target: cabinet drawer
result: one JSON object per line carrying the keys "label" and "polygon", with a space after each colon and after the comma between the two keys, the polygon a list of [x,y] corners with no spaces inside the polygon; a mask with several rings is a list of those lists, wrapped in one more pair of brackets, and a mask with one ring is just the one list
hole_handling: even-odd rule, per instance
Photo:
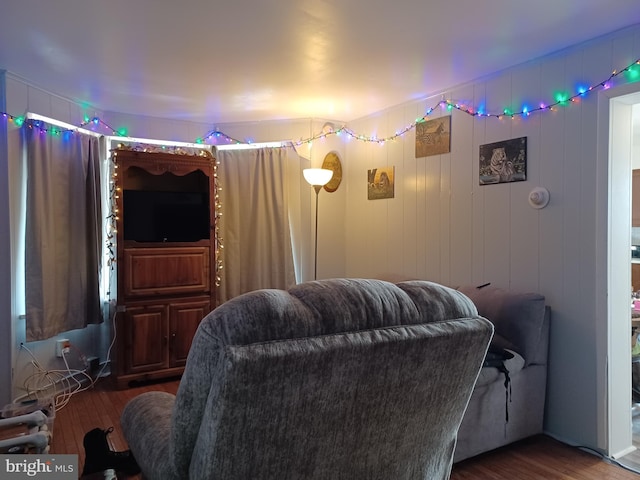
{"label": "cabinet drawer", "polygon": [[210,276],[209,247],[164,247],[162,248],[125,248],[123,257],[124,263],[124,294],[128,297],[137,297],[153,295],[169,295],[210,292]]}

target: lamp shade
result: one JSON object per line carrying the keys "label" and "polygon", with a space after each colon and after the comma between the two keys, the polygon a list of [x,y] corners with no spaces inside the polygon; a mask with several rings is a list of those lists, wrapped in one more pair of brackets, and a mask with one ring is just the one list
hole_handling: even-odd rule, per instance
{"label": "lamp shade", "polygon": [[309,168],[303,170],[303,174],[305,179],[310,185],[315,186],[322,186],[328,183],[331,179],[333,175],[333,171],[328,169],[316,168]]}

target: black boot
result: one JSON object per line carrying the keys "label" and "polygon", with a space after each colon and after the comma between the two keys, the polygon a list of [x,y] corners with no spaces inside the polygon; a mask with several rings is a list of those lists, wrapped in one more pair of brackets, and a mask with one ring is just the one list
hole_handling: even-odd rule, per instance
{"label": "black boot", "polygon": [[110,469],[114,469],[118,472],[130,475],[134,475],[139,474],[140,470],[130,450],[116,452],[112,450],[107,439],[107,435],[113,431],[113,426],[106,430],[96,428],[88,432],[85,436],[83,442],[85,450],[85,461],[82,476]]}

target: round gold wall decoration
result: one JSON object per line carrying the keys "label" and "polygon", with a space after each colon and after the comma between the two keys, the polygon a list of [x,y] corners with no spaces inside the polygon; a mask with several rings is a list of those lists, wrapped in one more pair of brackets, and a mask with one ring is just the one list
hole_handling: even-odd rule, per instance
{"label": "round gold wall decoration", "polygon": [[331,193],[336,191],[341,183],[342,177],[342,167],[340,159],[336,152],[329,152],[325,157],[322,166],[323,169],[328,169],[333,171],[333,175],[331,179],[324,187],[326,191]]}

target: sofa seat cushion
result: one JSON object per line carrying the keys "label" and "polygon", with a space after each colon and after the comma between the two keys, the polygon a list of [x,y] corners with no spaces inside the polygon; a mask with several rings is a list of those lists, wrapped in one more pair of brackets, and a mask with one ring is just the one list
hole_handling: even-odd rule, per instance
{"label": "sofa seat cushion", "polygon": [[[476,383],[476,387],[487,385],[497,381],[504,382],[505,378],[503,373],[494,367],[483,367],[480,372]],[[513,350],[506,349],[513,355],[513,357],[504,361],[505,366],[509,372],[509,376],[512,377],[523,369],[525,364],[524,358],[519,354]]]}

